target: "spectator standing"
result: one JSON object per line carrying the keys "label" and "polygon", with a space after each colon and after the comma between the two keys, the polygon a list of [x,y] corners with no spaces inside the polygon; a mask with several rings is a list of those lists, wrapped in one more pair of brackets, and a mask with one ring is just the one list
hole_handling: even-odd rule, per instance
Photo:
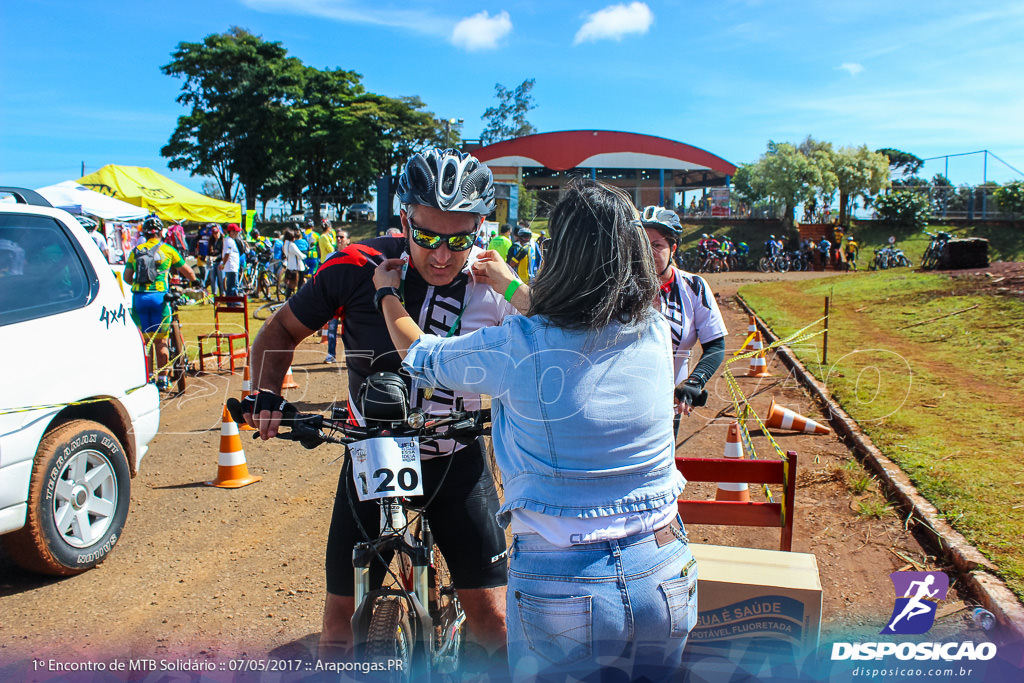
{"label": "spectator standing", "polygon": [[[340,321],[336,315],[328,323],[328,347],[324,363],[332,363],[336,362],[337,345],[337,338]],[[336,251],[341,252],[351,244],[350,236],[347,230],[340,230],[337,234]]]}
{"label": "spectator standing", "polygon": [[106,238],[99,229],[100,225],[96,220],[83,216],[77,216],[78,220],[86,229],[90,237],[100,250],[109,264],[110,262],[110,250]]}
{"label": "spectator standing", "polygon": [[[574,179],[550,215],[552,243],[545,266],[532,283],[529,314],[458,337],[424,334],[394,292],[403,264],[396,259],[381,263],[374,277],[391,337],[407,372],[424,385],[447,390],[480,391],[492,396],[494,451],[506,487],[498,519],[512,531],[507,599],[508,654],[513,680],[673,680],[679,675],[683,648],[696,620],[696,568],[675,504],[686,483],[675,465],[671,423],[672,365],[669,324],[651,305],[660,287],[651,248],[628,194],[588,179]],[[485,273],[493,288],[512,281],[509,273],[493,269]]]}
{"label": "spectator standing", "polygon": [[223,293],[227,296],[237,296],[238,275],[241,263],[239,242],[241,230],[237,224],[231,223],[226,226],[226,232],[221,241],[222,245],[219,269],[223,278]]}
{"label": "spectator standing", "polygon": [[290,228],[285,231],[283,238],[283,251],[285,274],[286,298],[290,298],[293,293],[301,286],[303,274],[305,270],[305,254],[300,248],[298,244],[300,232],[296,229]]}
{"label": "spectator standing", "polygon": [[487,249],[497,251],[502,259],[507,261],[509,249],[511,248],[512,242],[510,238],[511,234],[511,227],[508,223],[501,225],[498,236],[492,238],[488,244]]}
{"label": "spectator standing", "polygon": [[517,274],[521,281],[528,282],[537,273],[541,260],[541,255],[539,247],[533,237],[532,233],[528,227],[518,227],[516,235],[517,242],[511,245],[506,261]]}
{"label": "spectator standing", "polygon": [[337,241],[337,236],[333,228],[328,220],[324,219],[321,226],[321,230],[317,240],[318,254],[321,261],[326,261],[336,251]]}

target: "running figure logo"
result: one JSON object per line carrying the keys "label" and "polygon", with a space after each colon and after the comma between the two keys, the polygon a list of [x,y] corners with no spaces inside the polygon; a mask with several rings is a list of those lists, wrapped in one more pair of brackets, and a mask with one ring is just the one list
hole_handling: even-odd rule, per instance
{"label": "running figure logo", "polygon": [[934,623],[937,601],[945,600],[949,586],[949,578],[944,572],[895,572],[890,575],[897,596],[890,621],[880,634],[901,634],[905,635],[922,634],[928,631]]}

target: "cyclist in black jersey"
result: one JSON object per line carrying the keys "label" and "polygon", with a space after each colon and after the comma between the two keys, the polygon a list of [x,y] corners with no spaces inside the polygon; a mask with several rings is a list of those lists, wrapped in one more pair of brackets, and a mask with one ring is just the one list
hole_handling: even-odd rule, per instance
{"label": "cyclist in black jersey", "polygon": [[[362,421],[353,399],[369,374],[382,371],[399,372],[401,363],[379,310],[381,294],[374,290],[373,273],[383,259],[404,258],[407,262],[397,294],[424,330],[447,337],[498,324],[507,316],[529,307],[528,288],[514,283],[500,292],[491,287],[487,269],[508,268],[495,252],[482,252],[473,245],[478,229],[495,204],[492,173],[473,156],[450,149],[434,149],[411,158],[398,182],[403,238],[383,237],[348,246],[327,259],[308,283],[265,324],[253,342],[251,375],[260,391],[244,410],[246,418],[266,440],[276,434],[280,421],[281,385],[297,344],[337,315],[342,321],[342,337],[348,370],[349,409],[355,420]],[[421,443],[425,481],[435,481],[422,498],[431,502],[425,510],[438,544],[445,557],[465,611],[471,635],[485,646],[502,647],[505,641],[505,586],[507,582],[507,553],[504,535],[494,518],[499,506],[496,490],[479,443],[464,448],[450,441]],[[357,501],[351,481],[339,481],[326,551],[327,592],[320,644],[321,656],[335,658],[352,646],[351,616],[354,608],[352,546],[362,539],[352,514],[353,506],[366,530],[378,529],[379,507]],[[425,388],[408,379],[412,406],[436,413],[447,413],[461,395],[467,410],[479,407],[480,395]]]}

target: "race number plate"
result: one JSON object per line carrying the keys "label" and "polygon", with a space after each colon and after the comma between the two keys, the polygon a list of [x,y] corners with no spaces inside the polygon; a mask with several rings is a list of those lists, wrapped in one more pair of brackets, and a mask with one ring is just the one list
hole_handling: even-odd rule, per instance
{"label": "race number plate", "polygon": [[403,497],[423,494],[419,446],[418,442],[414,437],[398,438],[381,437],[352,443],[348,446],[353,468],[353,478],[357,494],[360,500],[370,500],[388,497]]}

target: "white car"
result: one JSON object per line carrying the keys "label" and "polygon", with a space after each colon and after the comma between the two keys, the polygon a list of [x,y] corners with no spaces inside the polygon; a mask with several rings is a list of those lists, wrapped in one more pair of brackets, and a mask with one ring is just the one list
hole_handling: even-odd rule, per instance
{"label": "white car", "polygon": [[159,427],[159,392],[154,384],[147,383],[148,369],[143,341],[129,314],[126,298],[97,245],[74,217],[28,190],[0,188],[25,203],[0,202],[0,367],[0,541],[10,558],[26,569],[57,575],[74,575],[101,563],[120,539],[129,509],[130,482]]}

